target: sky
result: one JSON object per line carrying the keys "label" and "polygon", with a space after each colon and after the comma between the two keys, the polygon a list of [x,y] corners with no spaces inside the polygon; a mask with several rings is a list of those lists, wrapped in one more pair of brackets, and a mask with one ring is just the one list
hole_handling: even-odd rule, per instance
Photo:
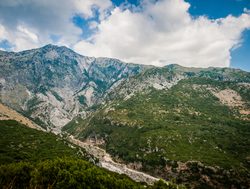
{"label": "sky", "polygon": [[183,66],[194,67],[232,67],[250,71],[250,0],[45,0],[41,1],[33,0],[0,0],[0,49],[8,51],[20,51],[34,48],[38,48],[47,44],[63,45],[68,47],[80,54],[88,56],[117,58],[125,62],[160,66],[164,66],[170,64],[179,64]]}

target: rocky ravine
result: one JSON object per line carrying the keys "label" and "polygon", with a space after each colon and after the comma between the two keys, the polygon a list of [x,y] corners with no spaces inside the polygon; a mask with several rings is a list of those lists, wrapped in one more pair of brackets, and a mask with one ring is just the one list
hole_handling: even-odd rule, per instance
{"label": "rocky ravine", "polygon": [[129,168],[127,166],[123,164],[114,162],[109,154],[104,150],[98,147],[86,142],[83,142],[74,138],[71,134],[68,138],[68,139],[70,142],[83,148],[90,154],[99,159],[99,166],[114,172],[116,172],[120,174],[124,174],[128,176],[132,179],[138,182],[144,182],[150,185],[159,180],[160,179],[149,175],[142,172],[137,171]]}
{"label": "rocky ravine", "polygon": [[[137,171],[129,168],[127,168],[127,166],[123,164],[114,162],[109,154],[104,150],[98,147],[86,142],[83,142],[74,138],[71,134],[67,139],[68,139],[68,141],[83,148],[87,151],[87,153],[92,155],[99,160],[98,166],[102,167],[109,170],[113,172],[116,172],[120,174],[124,174],[128,176],[134,180],[138,182],[145,182],[148,184],[153,184],[154,182],[159,180],[160,179],[151,176],[142,172]],[[25,117],[20,114],[14,110],[0,103],[0,120],[15,120],[33,129],[41,130],[45,132],[47,132],[46,131],[32,121]]]}

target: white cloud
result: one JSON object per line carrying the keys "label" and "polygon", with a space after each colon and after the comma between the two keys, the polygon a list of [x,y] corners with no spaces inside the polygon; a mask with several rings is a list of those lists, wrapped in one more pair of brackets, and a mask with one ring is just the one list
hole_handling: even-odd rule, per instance
{"label": "white cloud", "polygon": [[245,11],[243,12],[250,14],[250,10],[246,8],[242,9]]}
{"label": "white cloud", "polygon": [[16,29],[17,30],[11,31],[7,30],[4,26],[0,24],[0,41],[7,40],[13,44],[15,44],[15,47],[12,49],[15,50],[15,49],[20,50],[29,49],[38,47],[40,44],[40,42],[37,35],[24,26],[22,25],[18,25]]}
{"label": "white cloud", "polygon": [[[40,1],[34,0],[0,0],[0,41],[6,40],[14,45],[12,50],[17,51],[39,47],[48,43],[53,43],[52,36],[56,36],[58,45],[65,45],[73,48],[78,52],[84,55],[93,56],[101,56],[117,58],[127,62],[143,64],[151,64],[161,66],[172,63],[176,63],[185,66],[207,67],[210,66],[229,66],[231,57],[231,51],[240,46],[242,42],[241,35],[244,30],[250,28],[250,15],[249,10],[245,8],[239,17],[235,17],[230,15],[225,18],[212,20],[204,16],[193,18],[188,11],[190,4],[182,0],[142,0],[139,6],[132,5],[126,2],[119,7],[113,6],[111,0],[44,0]],[[89,39],[80,39],[83,31],[73,23],[72,19],[75,15],[79,15],[85,19],[90,20],[87,24],[93,33]],[[94,18],[98,15],[100,23]]]}
{"label": "white cloud", "polygon": [[89,28],[92,29],[96,29],[98,26],[98,22],[94,21],[90,21],[92,22],[89,22]]}
{"label": "white cloud", "polygon": [[7,34],[6,33],[4,26],[0,25],[0,41],[4,40],[5,38],[3,37]]}
{"label": "white cloud", "polygon": [[96,11],[100,14],[105,14],[106,9],[112,6],[111,0],[70,0],[72,1],[64,0],[0,0],[0,25],[5,28],[6,34],[1,36],[14,45],[13,50],[17,51],[40,46],[52,42],[51,35],[62,36],[58,42],[60,44],[70,46],[77,42],[80,38],[82,31],[79,27],[75,26],[71,19],[76,15],[79,15],[87,19],[95,16]]}
{"label": "white cloud", "polygon": [[111,7],[112,7],[112,5],[111,1],[105,0],[73,0],[73,3],[76,9],[76,13],[77,12],[83,15],[83,17],[87,18],[95,16],[94,15],[94,13],[93,8],[96,7],[99,9],[99,13],[101,13],[101,15],[105,15],[105,11]]}
{"label": "white cloud", "polygon": [[226,67],[230,65],[231,56],[230,51],[240,45],[241,41],[241,35],[244,30],[250,27],[250,16],[247,11],[237,18],[230,15],[225,18],[215,20],[211,20],[203,16],[196,18],[192,18],[188,11],[190,5],[183,0],[162,0],[155,3],[149,0],[142,1],[141,11],[134,11],[130,9],[122,7],[117,7],[113,9],[109,17],[101,21],[98,27],[98,32],[87,41],[83,40],[77,43],[73,48],[78,52],[84,55],[114,57],[129,62],[144,64],[151,64],[161,66],[172,63],[177,63],[184,66],[205,67],[211,66]]}
{"label": "white cloud", "polygon": [[18,31],[19,31],[25,35],[27,37],[33,41],[36,42],[38,41],[38,39],[37,35],[33,33],[26,28],[20,25],[17,27]]}

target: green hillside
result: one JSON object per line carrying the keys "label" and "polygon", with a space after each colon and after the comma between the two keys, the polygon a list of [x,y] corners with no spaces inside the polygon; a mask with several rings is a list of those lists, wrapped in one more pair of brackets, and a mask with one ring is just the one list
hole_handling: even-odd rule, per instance
{"label": "green hillside", "polygon": [[[87,142],[90,147],[89,152],[95,155],[91,143],[105,149],[121,167],[124,163],[130,168],[145,172],[150,175],[183,184],[192,188],[250,188],[250,73],[239,69],[225,68],[188,68],[175,64],[158,67],[125,63],[117,59],[88,57],[80,55],[65,47],[47,45],[41,48],[20,52],[0,52],[0,85],[1,91],[0,100],[1,104],[5,105],[30,119],[47,130],[65,137],[71,134],[76,138]],[[47,164],[48,159],[53,163],[59,156],[65,164],[80,159],[98,162],[83,150],[60,137],[27,128],[13,121],[0,121],[0,165],[6,166],[10,170],[9,163],[15,163],[17,167],[22,166],[24,162],[31,166],[31,175],[26,183],[30,187],[43,188],[33,182],[35,178],[33,174],[42,163]],[[9,119],[16,119],[13,114]],[[63,168],[63,173],[69,171]],[[46,188],[51,187],[47,182]],[[74,172],[70,172],[70,178]]]}
{"label": "green hillside", "polygon": [[53,159],[59,157],[68,157],[86,159],[87,154],[81,149],[50,133],[45,133],[42,131],[35,130],[27,127],[15,121],[9,120],[4,121],[0,121],[0,150],[1,148],[0,155],[0,164],[13,163],[13,162],[28,161],[35,162],[49,159]]}
{"label": "green hillside", "polygon": [[[143,92],[138,93],[126,100],[119,98],[115,100],[109,105],[105,106],[85,120],[78,119],[78,125],[74,120],[63,129],[74,134],[83,140],[87,138],[101,138],[105,140],[104,148],[114,156],[118,157],[124,161],[142,163],[142,170],[148,171],[149,173],[159,175],[166,179],[176,178],[178,182],[183,183],[196,185],[198,180],[200,186],[214,187],[245,186],[249,186],[250,156],[250,127],[249,115],[244,115],[239,112],[243,109],[249,109],[250,95],[250,89],[242,86],[236,82],[215,80],[204,78],[188,78],[180,81],[178,84],[167,90],[157,90],[153,88]],[[222,103],[211,91],[222,91],[224,90],[234,91],[241,96],[241,106],[229,106]]]}
{"label": "green hillside", "polygon": [[0,185],[4,188],[19,188],[17,189],[26,188],[68,188],[123,188],[144,188],[142,184],[136,183],[131,180],[125,176],[106,171],[95,166],[85,161],[78,159],[62,159],[48,160],[37,163],[27,163],[22,162],[13,164],[4,165],[0,166]]}
{"label": "green hillside", "polygon": [[135,182],[126,176],[117,174],[98,167],[88,161],[91,157],[85,153],[83,149],[81,149],[50,133],[47,133],[29,128],[15,121],[8,120],[6,121],[0,121],[0,188],[28,189],[35,188],[39,189],[46,188],[101,188],[105,189],[140,188],[160,188],[173,189],[178,187],[174,184],[166,183],[160,180],[152,186],[149,186],[144,183],[139,183]]}

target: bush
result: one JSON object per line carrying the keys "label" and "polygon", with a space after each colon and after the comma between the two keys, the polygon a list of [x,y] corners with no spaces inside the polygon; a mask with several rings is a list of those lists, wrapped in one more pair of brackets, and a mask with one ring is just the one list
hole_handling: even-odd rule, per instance
{"label": "bush", "polygon": [[48,160],[41,162],[37,163],[33,163],[22,162],[4,165],[0,166],[0,188],[13,188],[24,189],[35,188],[39,189],[48,188],[54,188],[58,189],[71,188],[77,189],[78,188],[90,188],[115,189],[117,188],[121,189],[134,188],[150,188],[154,189],[159,188],[166,188],[168,189],[177,188],[177,186],[173,184],[168,183],[161,181],[156,182],[153,186],[149,186],[145,184],[135,182],[126,176],[115,173],[99,168],[92,164],[86,161],[78,159],[66,158],[61,159],[60,158],[53,160]]}

